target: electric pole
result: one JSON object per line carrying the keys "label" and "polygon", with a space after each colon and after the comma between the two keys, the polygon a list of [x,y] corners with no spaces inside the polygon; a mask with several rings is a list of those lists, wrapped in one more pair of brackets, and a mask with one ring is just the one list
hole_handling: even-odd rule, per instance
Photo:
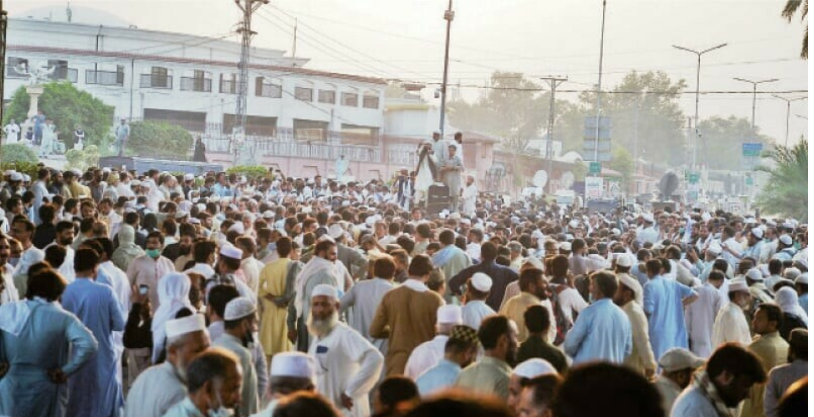
{"label": "electric pole", "polygon": [[549,117],[547,130],[548,136],[546,144],[547,171],[549,178],[547,184],[547,194],[551,194],[551,186],[553,175],[553,140],[555,116],[555,93],[558,86],[567,81],[568,77],[544,77],[540,79],[547,82],[551,90],[550,98]]}
{"label": "electric pole", "polygon": [[268,4],[270,0],[241,0],[235,0],[236,6],[244,13],[238,31],[242,35],[241,46],[241,54],[238,66],[239,73],[238,75],[236,107],[232,135],[232,141],[235,145],[235,164],[241,163],[248,165],[254,165],[254,151],[249,149],[245,143],[245,129],[247,117],[247,103],[249,76],[248,72],[250,57],[251,37],[257,33],[251,30],[251,17],[263,4]]}
{"label": "electric pole", "polygon": [[440,121],[439,129],[441,133],[441,141],[444,137],[445,116],[447,93],[448,70],[449,64],[449,55],[450,39],[451,25],[454,18],[454,12],[452,9],[452,0],[449,0],[448,7],[444,14],[444,18],[447,22],[445,50],[443,77],[441,89],[441,98]]}

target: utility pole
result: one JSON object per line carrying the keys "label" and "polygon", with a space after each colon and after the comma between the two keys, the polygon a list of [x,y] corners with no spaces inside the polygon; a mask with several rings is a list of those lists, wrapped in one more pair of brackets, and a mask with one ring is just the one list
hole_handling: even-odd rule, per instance
{"label": "utility pole", "polygon": [[[7,39],[6,34],[7,30],[8,16],[3,7],[3,1],[0,0],[0,97],[4,97],[4,85],[6,70],[6,62],[5,58],[6,54],[6,47]],[[0,120],[3,120],[5,106],[0,106]],[[2,146],[0,146],[0,160],[2,160]],[[0,139],[0,144],[2,144],[2,139]]]}
{"label": "utility pole", "polygon": [[757,86],[759,84],[773,82],[778,81],[778,79],[770,79],[755,81],[750,80],[742,78],[734,77],[734,80],[753,84],[752,116],[751,121],[751,126],[753,137],[756,138],[757,136],[755,129],[756,100]]}
{"label": "utility pole", "polygon": [[[299,19],[295,18],[295,23],[293,31],[293,39],[292,54],[292,58],[296,58],[297,38],[298,24],[298,20]],[[294,63],[294,66],[296,66],[296,63]]]}
{"label": "utility pole", "polygon": [[448,7],[444,14],[444,18],[447,22],[445,52],[443,78],[441,89],[441,99],[440,122],[439,129],[441,133],[441,139],[443,140],[444,136],[445,114],[445,110],[447,94],[448,68],[449,64],[450,33],[451,29],[451,24],[454,18],[454,12],[452,9],[452,0],[449,0]]}
{"label": "utility pole", "polygon": [[548,137],[546,145],[547,171],[549,178],[547,185],[547,194],[551,194],[551,180],[553,177],[553,139],[555,115],[555,96],[556,88],[568,79],[567,77],[544,77],[540,79],[546,81],[551,89],[548,126],[547,129]]}
{"label": "utility pole", "polygon": [[599,71],[597,89],[597,107],[596,120],[595,143],[594,161],[599,162],[599,141],[600,131],[601,109],[601,96],[603,68],[604,48],[605,17],[606,15],[606,0],[603,0],[602,5],[602,18],[601,29],[600,46],[599,67]]}
{"label": "utility pole", "polygon": [[780,99],[786,102],[787,106],[786,128],[785,135],[785,146],[788,147],[789,131],[790,110],[791,102],[801,100],[807,99],[807,97],[787,98],[772,94],[772,96],[776,98]]}
{"label": "utility pole", "polygon": [[[239,146],[245,141],[245,128],[247,116],[247,103],[249,76],[248,71],[250,57],[251,37],[257,33],[251,30],[251,20],[252,16],[261,6],[269,3],[269,0],[241,0],[234,0],[237,7],[244,13],[238,31],[242,35],[241,48],[241,54],[238,66],[239,73],[238,78],[236,106],[232,136],[233,135],[232,141]],[[254,152],[242,145],[243,151],[242,159],[238,157],[239,152],[235,149],[235,162],[237,165],[239,159],[248,164],[254,164]]]}

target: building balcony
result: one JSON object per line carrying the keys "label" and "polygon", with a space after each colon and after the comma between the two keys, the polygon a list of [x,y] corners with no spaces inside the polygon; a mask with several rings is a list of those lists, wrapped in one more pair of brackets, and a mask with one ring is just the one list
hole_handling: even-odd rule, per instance
{"label": "building balcony", "polygon": [[172,89],[173,85],[173,77],[165,75],[145,74],[140,74],[140,88],[167,89]]}
{"label": "building balcony", "polygon": [[124,73],[115,71],[86,70],[85,73],[85,84],[92,85],[99,85],[122,86],[124,85]]}
{"label": "building balcony", "polygon": [[212,80],[203,78],[184,77],[180,77],[180,91],[207,92],[212,92]]}

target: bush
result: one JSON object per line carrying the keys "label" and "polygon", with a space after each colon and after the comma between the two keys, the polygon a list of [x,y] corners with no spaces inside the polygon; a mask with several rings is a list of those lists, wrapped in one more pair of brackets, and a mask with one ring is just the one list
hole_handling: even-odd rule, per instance
{"label": "bush", "polygon": [[81,171],[85,171],[88,167],[97,166],[100,157],[98,149],[95,145],[90,145],[81,150],[72,149],[66,152],[65,156],[67,161],[66,168],[71,169],[75,168]]}
{"label": "bush", "polygon": [[192,148],[193,142],[193,137],[188,131],[181,127],[164,122],[148,121],[134,122],[130,124],[130,137],[127,143],[127,150],[138,156],[144,156],[161,157],[165,159],[168,157],[187,158]]}
{"label": "bush", "polygon": [[227,169],[226,173],[230,175],[232,174],[245,176],[248,178],[260,178],[272,175],[267,168],[259,165],[250,166],[244,165],[239,165]]}
{"label": "bush", "polygon": [[35,152],[27,146],[19,143],[9,144],[2,145],[0,152],[0,159],[4,164],[9,163],[28,163],[36,165],[39,161]]}

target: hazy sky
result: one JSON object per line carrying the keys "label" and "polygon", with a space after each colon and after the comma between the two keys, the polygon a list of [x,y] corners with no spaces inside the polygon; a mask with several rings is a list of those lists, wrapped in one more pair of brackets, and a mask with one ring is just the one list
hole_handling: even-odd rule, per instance
{"label": "hazy sky", "polygon": [[[606,23],[603,89],[613,86],[629,70],[663,70],[675,79],[686,78],[689,92],[695,91],[695,56],[670,47],[675,44],[698,50],[726,42],[728,46],[703,56],[701,90],[730,91],[751,91],[751,85],[732,80],[732,76],[750,79],[780,78],[778,82],[759,87],[770,91],[807,90],[807,63],[798,57],[804,26],[796,19],[789,24],[779,16],[784,1],[608,0]],[[310,68],[440,84],[443,65],[445,22],[442,17],[448,1],[441,0],[273,0],[254,17],[255,45],[291,51],[293,15],[299,18],[297,56],[311,58]],[[571,81],[561,88],[587,89],[597,82],[602,0],[454,0],[455,15],[452,30],[450,81],[467,86],[462,92],[466,98],[477,98],[479,88],[494,70],[517,71],[532,75],[568,75]],[[240,15],[232,0],[73,0],[75,21],[83,21],[81,7],[100,9],[142,28],[208,35],[230,32]],[[713,115],[751,117],[752,94],[702,95],[700,109],[702,119]],[[782,142],[785,136],[786,103],[769,95],[758,95],[756,122],[764,132]],[[45,7],[54,8],[54,20],[64,20],[65,1],[37,0],[11,0],[4,4],[12,17],[25,17],[29,11]],[[808,116],[806,100],[792,103],[790,136],[792,141],[807,131],[807,121],[794,115]],[[679,99],[688,116],[694,112],[694,94],[686,93]],[[557,97],[576,99],[576,94],[564,94]],[[807,93],[787,94],[796,98]]]}

